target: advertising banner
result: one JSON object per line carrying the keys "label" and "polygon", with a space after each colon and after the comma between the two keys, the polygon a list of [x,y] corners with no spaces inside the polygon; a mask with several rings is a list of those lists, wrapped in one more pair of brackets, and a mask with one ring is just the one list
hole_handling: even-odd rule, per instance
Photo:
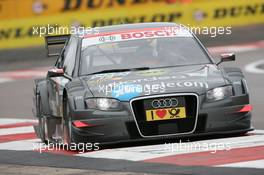
{"label": "advertising banner", "polygon": [[[123,6],[119,5],[112,8],[107,8],[107,5],[101,8],[90,10],[71,10],[67,12],[62,12],[55,15],[46,16],[42,15],[35,17],[22,19],[2,20],[0,22],[0,48],[13,48],[33,46],[40,46],[44,41],[42,37],[44,32],[49,30],[53,31],[52,28],[69,27],[73,26],[94,27],[109,25],[128,23],[151,22],[174,22],[183,24],[189,27],[210,27],[229,26],[231,27],[264,23],[264,4],[263,0],[239,0],[241,1],[233,0],[225,1],[221,0],[207,1],[204,0],[199,2],[181,3],[154,3],[144,4],[133,6],[131,3]],[[69,32],[69,30],[60,30],[60,33],[52,33],[55,34],[61,34]],[[117,0],[112,2],[117,5]]]}

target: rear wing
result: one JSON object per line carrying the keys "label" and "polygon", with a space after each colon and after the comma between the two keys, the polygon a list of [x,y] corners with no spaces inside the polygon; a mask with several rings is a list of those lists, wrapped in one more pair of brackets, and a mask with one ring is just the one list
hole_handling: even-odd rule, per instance
{"label": "rear wing", "polygon": [[55,56],[59,56],[61,51],[69,39],[70,37],[69,33],[68,35],[59,35],[49,36],[45,36],[45,47],[47,50],[47,56],[50,57]]}

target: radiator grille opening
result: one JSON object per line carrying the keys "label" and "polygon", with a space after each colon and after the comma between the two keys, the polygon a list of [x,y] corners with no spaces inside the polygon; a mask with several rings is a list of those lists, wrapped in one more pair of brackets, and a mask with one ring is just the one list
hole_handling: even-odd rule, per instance
{"label": "radiator grille opening", "polygon": [[[180,94],[178,95],[153,96],[147,97],[137,98],[131,101],[131,104],[136,124],[140,134],[144,137],[151,137],[171,135],[177,135],[190,133],[194,132],[197,122],[197,114],[198,100],[198,96],[194,94]],[[185,118],[183,114],[177,116],[173,115],[176,114],[178,109],[178,114],[180,114],[181,110],[185,110]],[[177,101],[177,105],[175,103],[171,103],[172,99],[173,102]],[[161,116],[156,114],[162,114]]]}

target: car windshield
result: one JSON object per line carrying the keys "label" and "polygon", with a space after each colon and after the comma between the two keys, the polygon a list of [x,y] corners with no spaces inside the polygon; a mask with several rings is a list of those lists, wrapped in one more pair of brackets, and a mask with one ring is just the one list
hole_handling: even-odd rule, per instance
{"label": "car windshield", "polygon": [[197,42],[193,37],[165,37],[163,38],[154,38],[131,40],[127,41],[111,42],[107,42],[100,44],[88,46],[82,48],[81,55],[80,74],[83,75],[91,74],[99,72],[106,70],[117,69],[127,69],[145,67],[152,68],[156,68],[174,66],[182,66],[198,64],[207,64],[211,62],[206,53],[202,49]]}

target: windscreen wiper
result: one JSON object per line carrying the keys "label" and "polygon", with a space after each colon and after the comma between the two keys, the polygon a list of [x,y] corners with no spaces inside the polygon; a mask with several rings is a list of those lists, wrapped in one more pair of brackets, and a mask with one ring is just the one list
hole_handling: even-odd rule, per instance
{"label": "windscreen wiper", "polygon": [[139,67],[137,68],[133,68],[119,69],[112,69],[100,71],[89,74],[88,75],[100,74],[103,73],[122,72],[132,71],[143,70],[148,70],[151,68],[147,67]]}

